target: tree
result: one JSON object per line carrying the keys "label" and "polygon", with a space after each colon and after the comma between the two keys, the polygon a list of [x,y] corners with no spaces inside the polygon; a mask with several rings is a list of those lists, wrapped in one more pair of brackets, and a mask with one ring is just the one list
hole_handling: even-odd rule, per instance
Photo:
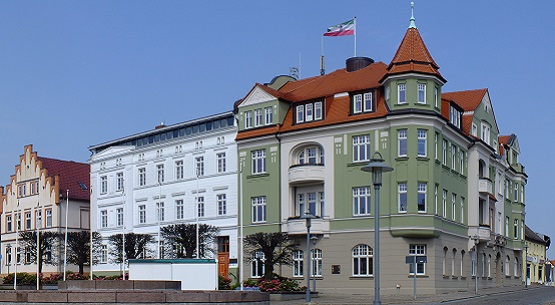
{"label": "tree", "polygon": [[[125,233],[125,258],[128,259],[147,258],[151,256],[151,251],[149,246],[155,241],[152,235],[147,234]],[[110,248],[112,255],[110,261],[113,263],[122,263],[122,234],[110,235],[109,240]]]}
{"label": "tree", "polygon": [[[68,232],[67,243],[67,263],[73,264],[79,266],[79,273],[83,274],[84,270],[84,266],[90,264],[90,231],[81,231],[79,232]],[[99,263],[101,254],[101,235],[97,232],[92,232],[93,251],[93,264],[95,265]]]}
{"label": "tree", "polygon": [[[171,246],[173,251],[170,251],[175,258],[191,258],[195,257],[196,251],[196,224],[177,224],[175,225],[169,225],[161,228],[161,234],[167,242],[165,243],[168,247]],[[203,224],[199,224],[199,246],[200,258],[206,257],[208,253],[214,253],[215,251],[214,246],[215,240],[219,233],[219,228],[211,225]]]}
{"label": "tree", "polygon": [[51,250],[58,247],[60,239],[60,234],[56,232],[48,231],[39,232],[39,254],[37,255],[37,232],[34,231],[19,232],[20,241],[26,254],[26,259],[31,261],[37,264],[37,258],[38,256],[38,272],[42,274],[42,268],[43,264],[50,265],[58,265],[58,260],[57,253]]}
{"label": "tree", "polygon": [[246,236],[244,240],[246,251],[249,255],[244,259],[249,259],[254,256],[259,251],[264,254],[264,279],[273,279],[274,265],[292,265],[292,252],[298,249],[299,244],[292,240],[289,234],[281,232],[269,233],[264,233],[260,232]]}

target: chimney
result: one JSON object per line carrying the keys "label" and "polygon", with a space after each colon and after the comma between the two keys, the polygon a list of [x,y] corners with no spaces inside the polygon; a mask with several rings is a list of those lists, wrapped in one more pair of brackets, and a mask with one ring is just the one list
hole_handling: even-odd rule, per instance
{"label": "chimney", "polygon": [[375,62],[374,61],[374,60],[368,57],[353,57],[346,60],[346,66],[347,72],[353,72],[359,70],[368,66]]}
{"label": "chimney", "polygon": [[155,129],[160,129],[166,127],[164,123],[165,122],[161,122],[159,125],[155,126]]}

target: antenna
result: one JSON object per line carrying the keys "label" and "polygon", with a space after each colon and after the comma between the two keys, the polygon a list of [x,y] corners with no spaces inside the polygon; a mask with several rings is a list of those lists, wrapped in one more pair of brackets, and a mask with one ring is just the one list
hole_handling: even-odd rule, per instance
{"label": "antenna", "polygon": [[290,67],[289,70],[289,75],[295,79],[298,80],[299,78],[299,68],[295,67]]}

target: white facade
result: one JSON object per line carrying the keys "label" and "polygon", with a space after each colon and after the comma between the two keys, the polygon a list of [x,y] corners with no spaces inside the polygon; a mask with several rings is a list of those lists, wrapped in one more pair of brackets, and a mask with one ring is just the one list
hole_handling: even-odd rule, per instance
{"label": "white facade", "polygon": [[[92,155],[89,161],[91,165],[91,204],[92,230],[101,233],[105,247],[103,263],[93,267],[93,272],[120,272],[120,265],[111,263],[110,250],[108,239],[113,234],[129,233],[150,234],[155,238],[155,244],[151,247],[153,259],[158,257],[157,245],[159,228],[171,224],[196,223],[195,198],[203,197],[204,211],[198,214],[198,222],[219,227],[220,231],[219,236],[229,240],[229,258],[233,267],[237,259],[237,153],[235,141],[236,131],[233,114],[229,112],[169,126],[159,126],[153,130],[90,147]],[[159,224],[157,218],[158,212],[157,207],[161,202],[160,211],[161,219]],[[196,170],[198,165],[200,174],[197,179]],[[160,251],[160,257],[165,258],[164,251]]]}

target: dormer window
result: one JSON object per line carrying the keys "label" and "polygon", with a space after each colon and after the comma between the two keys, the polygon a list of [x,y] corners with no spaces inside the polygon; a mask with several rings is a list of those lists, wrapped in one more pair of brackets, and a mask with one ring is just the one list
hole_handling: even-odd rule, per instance
{"label": "dormer window", "polygon": [[491,128],[489,124],[485,122],[482,122],[481,127],[481,137],[482,141],[483,141],[489,145],[490,145],[490,134]]}
{"label": "dormer window", "polygon": [[296,115],[295,117],[296,121],[295,122],[296,124],[301,123],[306,123],[323,119],[323,101],[317,101],[315,102],[310,102],[295,106],[295,111]]}
{"label": "dormer window", "polygon": [[258,127],[262,125],[262,109],[255,109],[254,112],[254,127]]}
{"label": "dormer window", "polygon": [[461,112],[456,109],[455,107],[451,106],[450,109],[450,123],[460,129],[461,116]]}
{"label": "dormer window", "polygon": [[352,95],[352,112],[355,114],[361,113],[372,112],[373,110],[373,92],[366,92],[364,93],[360,93]]}

